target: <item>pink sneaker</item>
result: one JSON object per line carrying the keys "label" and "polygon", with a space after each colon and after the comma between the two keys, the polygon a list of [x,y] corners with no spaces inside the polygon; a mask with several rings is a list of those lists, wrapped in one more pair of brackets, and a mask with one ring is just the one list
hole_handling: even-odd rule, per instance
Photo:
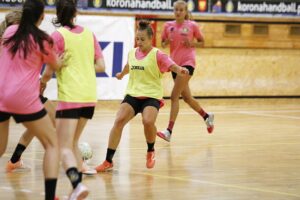
{"label": "pink sneaker", "polygon": [[69,200],[82,200],[86,198],[88,196],[89,192],[86,186],[85,186],[81,183],[80,182],[77,186],[72,192],[69,197]]}
{"label": "pink sneaker", "polygon": [[105,161],[94,169],[98,172],[104,172],[112,170],[113,166],[113,163],[111,163],[106,160]]}
{"label": "pink sneaker", "polygon": [[171,133],[166,129],[167,130],[157,132],[157,136],[163,139],[168,142],[170,142],[171,138]]}
{"label": "pink sneaker", "polygon": [[30,171],[30,167],[26,166],[21,159],[18,161],[19,162],[13,163],[10,161],[7,162],[6,167],[6,172],[23,172]]}
{"label": "pink sneaker", "polygon": [[146,159],[147,159],[146,163],[146,167],[149,168],[153,168],[155,164],[155,152],[153,151],[151,152],[147,152],[147,156]]}

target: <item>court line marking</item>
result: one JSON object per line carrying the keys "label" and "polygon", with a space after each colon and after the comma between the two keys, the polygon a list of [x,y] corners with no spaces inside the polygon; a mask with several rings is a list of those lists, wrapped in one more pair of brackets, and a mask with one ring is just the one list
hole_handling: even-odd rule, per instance
{"label": "court line marking", "polygon": [[277,191],[273,190],[256,188],[244,186],[240,186],[232,184],[227,184],[212,182],[208,181],[204,181],[193,179],[189,179],[181,177],[171,176],[161,175],[148,173],[138,172],[130,172],[131,174],[140,175],[144,175],[151,176],[159,178],[175,180],[187,182],[193,182],[202,184],[206,184],[223,187],[226,188],[232,188],[241,190],[252,191],[267,193],[270,193],[280,195],[296,197],[300,197],[300,194],[295,194]]}
{"label": "court line marking", "polygon": [[300,117],[297,117],[285,115],[278,115],[266,114],[255,112],[250,112],[248,111],[244,112],[246,111],[242,111],[238,113],[242,114],[253,115],[257,116],[268,117],[280,118],[289,119],[296,119],[296,120],[300,119]]}
{"label": "court line marking", "polygon": [[[296,143],[261,143],[243,144],[210,144],[202,145],[201,148],[216,147],[231,147],[250,146],[262,146],[281,145],[300,145],[300,143],[294,142]],[[195,145],[184,146],[180,146],[176,145],[172,146],[172,145],[168,143],[169,144],[165,144],[165,146],[156,146],[155,149],[169,149],[167,148],[175,149],[183,149],[181,148],[187,149],[192,148],[199,147],[199,144]],[[43,159],[33,158],[29,157],[29,155],[44,154],[44,151],[37,151],[33,152],[27,152],[22,158],[26,160],[30,160],[43,162]],[[118,147],[118,150],[145,150],[145,147],[135,148],[126,148]],[[10,158],[11,157],[11,153],[5,153],[2,157]]]}
{"label": "court line marking", "polygon": [[[296,110],[294,109],[292,110],[238,110],[220,111],[213,111],[214,114],[232,114],[236,113],[238,114],[255,113],[292,113],[300,113],[300,110]],[[116,116],[116,113],[106,112],[101,113],[101,112],[99,113],[95,113],[95,116],[101,117],[101,116],[105,117],[106,116]],[[179,114],[177,115],[196,115],[198,114],[194,111],[179,111]],[[167,111],[161,111],[157,114],[160,115],[169,115],[169,112]]]}

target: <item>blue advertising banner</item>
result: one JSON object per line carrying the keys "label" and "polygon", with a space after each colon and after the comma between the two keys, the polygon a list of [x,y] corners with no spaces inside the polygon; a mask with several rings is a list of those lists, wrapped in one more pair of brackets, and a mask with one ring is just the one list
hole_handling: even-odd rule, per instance
{"label": "blue advertising banner", "polygon": [[225,13],[248,14],[268,14],[277,15],[275,14],[284,15],[300,15],[300,1],[290,0],[266,0],[262,1],[254,0],[212,0],[211,4],[212,6],[210,10],[210,12],[215,13]]}
{"label": "blue advertising banner", "polygon": [[[193,13],[210,13],[215,14],[220,13],[227,14],[245,14],[254,15],[258,14],[283,15],[293,15],[297,16],[300,15],[300,1],[292,0],[186,0],[188,6],[188,10]],[[95,10],[99,9],[108,10],[115,10],[121,12],[126,10],[133,11],[139,11],[143,12],[148,11],[167,11],[169,12],[173,10],[173,5],[176,0],[77,0],[78,7],[82,9],[91,9]],[[25,0],[0,0],[0,5],[6,5],[11,6],[18,5],[22,4]],[[52,6],[55,4],[55,0],[44,0],[47,6]]]}

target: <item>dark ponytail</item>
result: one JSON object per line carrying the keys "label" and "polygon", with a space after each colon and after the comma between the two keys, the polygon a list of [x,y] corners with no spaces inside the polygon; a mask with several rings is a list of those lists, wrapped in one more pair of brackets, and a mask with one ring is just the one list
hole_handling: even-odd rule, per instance
{"label": "dark ponytail", "polygon": [[42,0],[26,0],[23,6],[22,15],[19,26],[16,32],[10,37],[4,40],[4,45],[9,46],[9,50],[12,54],[13,58],[20,48],[23,52],[24,58],[26,58],[29,52],[36,48],[36,47],[32,41],[32,38],[36,44],[37,43],[42,53],[47,54],[44,48],[43,42],[46,40],[53,46],[53,40],[43,31],[38,28],[36,24],[44,12],[44,4]]}
{"label": "dark ponytail", "polygon": [[138,30],[140,31],[144,31],[144,29],[147,33],[147,34],[149,37],[150,39],[153,35],[153,32],[150,22],[146,20],[140,20],[138,23]]}
{"label": "dark ponytail", "polygon": [[72,0],[57,0],[56,3],[56,17],[53,21],[54,26],[58,27],[63,26],[67,26],[72,29],[76,26],[73,24],[73,20],[76,16],[77,10],[76,5],[76,1]]}

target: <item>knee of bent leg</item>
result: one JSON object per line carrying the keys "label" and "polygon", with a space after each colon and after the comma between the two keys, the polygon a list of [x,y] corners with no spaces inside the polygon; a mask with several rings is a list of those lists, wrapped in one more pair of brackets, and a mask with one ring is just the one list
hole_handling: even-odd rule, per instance
{"label": "knee of bent leg", "polygon": [[145,119],[145,118],[142,120],[144,127],[150,127],[154,126],[155,121],[151,119]]}
{"label": "knee of bent leg", "polygon": [[192,98],[190,97],[182,96],[183,99],[185,103],[189,104],[192,100]]}
{"label": "knee of bent leg", "polygon": [[170,100],[173,101],[179,101],[180,95],[181,94],[172,93],[170,97]]}
{"label": "knee of bent leg", "polygon": [[47,131],[43,136],[39,138],[41,142],[45,149],[46,148],[54,148],[52,147],[58,148],[58,144],[57,135],[55,130],[54,128],[52,129]]}
{"label": "knee of bent leg", "polygon": [[126,118],[124,117],[119,117],[115,120],[114,125],[115,127],[120,128],[124,127],[126,123]]}

